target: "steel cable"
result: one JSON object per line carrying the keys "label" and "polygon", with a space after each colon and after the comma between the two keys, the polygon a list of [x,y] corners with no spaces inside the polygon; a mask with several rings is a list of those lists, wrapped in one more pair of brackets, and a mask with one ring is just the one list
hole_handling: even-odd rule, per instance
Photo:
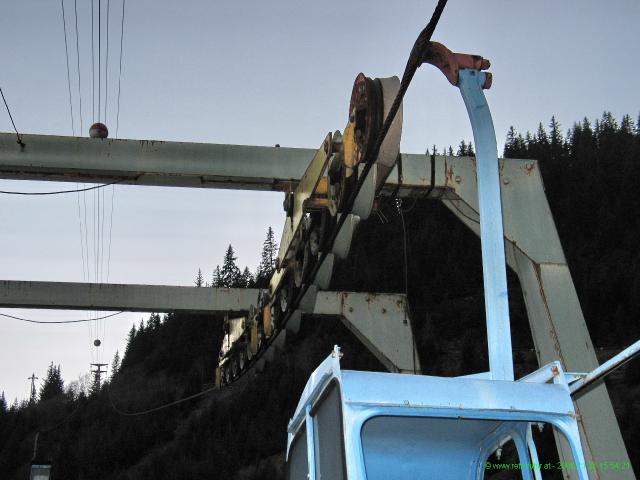
{"label": "steel cable", "polygon": [[63,25],[64,39],[65,47],[66,63],[68,83],[68,94],[69,98],[70,112],[72,128],[72,135],[75,136],[75,128],[73,110],[71,91],[70,72],[69,63],[68,46],[67,37],[66,22],[64,4],[64,0],[61,0],[61,4]]}
{"label": "steel cable", "polygon": [[17,137],[17,143],[23,146],[25,145],[22,140],[22,136],[19,133],[16,126],[11,113],[7,102],[1,87],[0,88],[0,95],[1,95],[7,111],[11,122],[16,133]]}
{"label": "steel cable", "polygon": [[87,319],[63,320],[59,321],[45,321],[29,319],[11,315],[2,313],[0,313],[0,316],[12,319],[29,323],[44,324],[60,324],[81,323],[88,322],[110,318],[124,313],[124,311],[120,311],[115,313],[100,317],[93,318]]}

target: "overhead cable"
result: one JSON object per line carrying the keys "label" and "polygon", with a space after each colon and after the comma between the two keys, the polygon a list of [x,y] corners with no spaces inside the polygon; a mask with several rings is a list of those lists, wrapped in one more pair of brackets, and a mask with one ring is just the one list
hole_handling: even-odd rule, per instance
{"label": "overhead cable", "polygon": [[23,146],[25,145],[22,140],[22,136],[19,133],[17,129],[11,113],[7,102],[1,87],[0,88],[0,95],[1,95],[5,105],[12,124],[17,136],[17,143]]}
{"label": "overhead cable", "polygon": [[120,103],[121,83],[122,66],[123,50],[123,34],[124,30],[125,8],[125,4],[126,0],[123,0],[122,5],[121,31],[120,46],[119,70],[118,79],[118,87],[117,104],[116,127],[116,131],[115,138],[118,138],[119,122]]}
{"label": "overhead cable", "polygon": [[80,131],[79,135],[82,136],[84,129],[83,125],[82,106],[81,82],[80,63],[79,38],[78,25],[77,4],[77,0],[74,0],[75,22],[76,51],[77,53],[77,65],[78,85],[79,107],[80,127]]}
{"label": "overhead cable", "polygon": [[66,22],[64,6],[64,0],[61,0],[61,4],[63,25],[64,39],[65,47],[66,63],[68,83],[68,92],[70,111],[71,120],[72,128],[72,135],[75,136],[75,129],[73,111],[71,91],[70,72],[69,65],[68,44],[67,39]]}
{"label": "overhead cable", "polygon": [[49,195],[63,194],[81,192],[89,191],[98,189],[117,184],[122,182],[122,179],[114,182],[103,184],[93,186],[81,189],[64,190],[60,191],[38,192],[32,192],[10,191],[0,191],[0,194],[19,195],[30,196],[34,195],[38,196]]}
{"label": "overhead cable", "polygon": [[60,324],[81,323],[95,321],[113,317],[124,313],[124,311],[120,311],[115,313],[100,317],[85,319],[64,320],[56,321],[44,321],[24,318],[2,313],[0,313],[0,316],[16,320],[30,323],[43,324]]}

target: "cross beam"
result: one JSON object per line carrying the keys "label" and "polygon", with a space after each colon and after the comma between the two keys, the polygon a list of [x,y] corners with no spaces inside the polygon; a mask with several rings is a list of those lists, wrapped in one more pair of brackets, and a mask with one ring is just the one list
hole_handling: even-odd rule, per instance
{"label": "cross beam", "polygon": [[[26,134],[22,136],[25,147],[18,145],[14,134],[0,133],[0,178],[22,180],[42,180],[87,183],[110,183],[155,186],[200,188],[216,188],[271,191],[292,191],[316,153],[314,149],[154,141],[152,140],[120,140]],[[424,188],[430,187],[430,174],[429,157],[423,155],[403,154],[403,185]],[[398,182],[397,170],[388,177],[387,188],[394,188]],[[444,157],[438,157],[440,164]]]}
{"label": "cross beam", "polygon": [[259,289],[194,287],[157,285],[113,284],[96,284],[64,282],[21,281],[4,280],[0,282],[0,308],[19,308],[124,311],[197,313],[222,313],[247,312],[252,304],[257,302]]}

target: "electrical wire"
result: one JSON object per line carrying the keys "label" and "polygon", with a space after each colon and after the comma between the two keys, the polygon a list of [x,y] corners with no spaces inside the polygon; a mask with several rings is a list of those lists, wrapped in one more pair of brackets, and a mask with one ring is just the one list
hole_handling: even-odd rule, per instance
{"label": "electrical wire", "polygon": [[108,76],[109,69],[108,71],[109,59],[109,26],[110,4],[110,0],[107,0],[107,7],[106,30],[106,51],[105,74],[105,100],[104,113],[105,125],[107,122],[107,117],[108,95],[108,80],[109,74]]}
{"label": "electrical wire", "polygon": [[[454,200],[449,199],[449,204],[454,207],[455,210],[461,215],[465,218],[479,225],[480,221],[464,213],[454,202]],[[443,201],[444,203],[444,198]]]}
{"label": "electrical wire", "polygon": [[[402,208],[402,201],[400,198],[396,198],[396,207],[401,220],[403,248],[403,264],[404,286],[404,292],[407,299],[407,308],[411,308],[408,303],[409,293],[408,262],[408,251],[407,232],[404,214],[405,212]],[[411,333],[413,349],[412,353],[413,367],[413,373],[417,374],[416,348],[414,328],[411,328]],[[410,320],[413,316],[408,313]],[[412,207],[415,206],[415,200]]]}
{"label": "electrical wire", "polygon": [[123,0],[122,5],[121,31],[120,46],[119,72],[118,79],[118,87],[117,104],[116,127],[116,131],[115,138],[118,138],[119,124],[120,103],[121,83],[122,66],[123,50],[123,36],[124,30],[125,8],[125,4],[126,0]]}
{"label": "electrical wire", "polygon": [[94,4],[94,0],[90,0],[91,2],[91,40],[92,62],[92,122],[95,122],[95,44],[94,40],[95,38],[94,27],[95,21]]}
{"label": "electrical wire", "polygon": [[21,145],[21,146],[25,146],[22,140],[22,136],[19,134],[14,121],[7,102],[1,87],[0,88],[0,95],[1,95],[7,110],[10,119],[17,136],[17,143]]}
{"label": "electrical wire", "polygon": [[64,190],[60,191],[38,192],[32,192],[10,191],[0,191],[0,194],[17,195],[32,196],[32,195],[36,196],[51,195],[63,194],[80,192],[84,192],[98,189],[117,184],[122,182],[122,179],[114,182],[103,184],[98,185],[81,189]]}
{"label": "electrical wire", "polygon": [[[83,232],[83,227],[81,213],[80,197],[80,193],[78,190],[77,195],[78,217],[79,223],[79,227],[81,250],[82,265],[83,273],[83,282],[86,278],[85,257],[84,253]],[[77,184],[77,185],[79,189],[79,184]]]}
{"label": "electrical wire", "polygon": [[84,129],[83,124],[82,105],[81,84],[80,61],[79,38],[78,25],[77,4],[77,0],[74,0],[75,22],[76,49],[77,55],[77,63],[78,85],[79,106],[80,128],[80,136],[82,136]]}
{"label": "electrical wire", "polygon": [[120,409],[116,406],[111,395],[111,390],[109,385],[108,390],[108,395],[112,408],[119,414],[123,416],[137,416],[144,415],[159,411],[206,395],[215,391],[220,391],[220,389],[216,386],[211,387],[199,392],[180,399],[145,410],[134,412],[127,412]]}
{"label": "electrical wire", "polygon": [[66,63],[68,82],[68,89],[70,112],[72,128],[72,135],[75,136],[75,128],[73,110],[71,91],[70,71],[69,64],[68,46],[67,37],[66,22],[64,4],[64,0],[61,0],[62,17],[63,23],[64,39],[65,47]]}
{"label": "electrical wire", "polygon": [[102,74],[101,65],[101,0],[98,0],[98,120],[100,123],[101,117],[101,78]]}
{"label": "electrical wire", "polygon": [[113,214],[114,208],[115,185],[112,185],[111,206],[111,210],[109,226],[109,233],[108,252],[107,267],[107,271],[106,282],[109,283],[110,271],[111,245],[112,241]]}
{"label": "electrical wire", "polygon": [[88,319],[63,320],[57,321],[44,321],[24,318],[2,313],[0,313],[0,316],[5,317],[16,320],[30,323],[43,324],[62,324],[81,323],[88,322],[110,318],[124,313],[124,311],[120,311],[115,313],[100,317]]}

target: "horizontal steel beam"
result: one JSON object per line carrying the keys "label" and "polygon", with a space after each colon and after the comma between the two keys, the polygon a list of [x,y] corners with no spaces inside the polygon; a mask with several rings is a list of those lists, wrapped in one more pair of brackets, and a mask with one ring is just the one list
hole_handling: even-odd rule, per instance
{"label": "horizontal steel beam", "polygon": [[[24,146],[19,145],[14,134],[0,133],[0,178],[22,180],[39,180],[86,183],[104,183],[117,182],[121,184],[199,188],[216,188],[273,191],[289,191],[294,189],[317,151],[313,149],[194,143],[141,140],[100,139],[26,134],[22,136]],[[445,187],[447,183],[447,162],[469,162],[470,158],[452,157],[436,157],[432,182],[430,156],[402,153],[402,188],[399,195],[406,196],[415,190]],[[389,176],[386,183],[387,191],[393,190],[398,183],[397,167]]]}
{"label": "horizontal steel beam", "polygon": [[201,313],[222,313],[247,312],[251,304],[257,304],[258,289],[194,287],[153,285],[115,284],[99,284],[64,282],[18,281],[3,280],[0,283],[0,308],[20,308],[86,310],[160,312]]}

